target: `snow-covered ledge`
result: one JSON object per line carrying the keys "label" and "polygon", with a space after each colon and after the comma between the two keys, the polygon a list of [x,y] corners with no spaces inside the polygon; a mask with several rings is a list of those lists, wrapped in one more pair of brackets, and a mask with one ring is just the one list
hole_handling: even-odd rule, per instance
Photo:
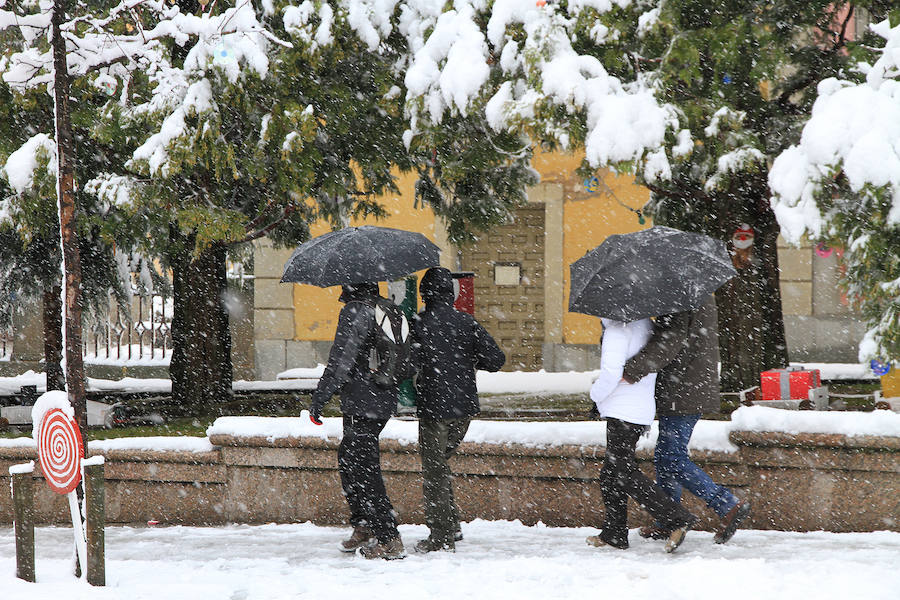
{"label": "snow-covered ledge", "polygon": [[[341,419],[326,419],[323,427],[313,426],[305,415],[297,418],[221,417],[209,429],[207,438],[125,438],[90,444],[90,453],[106,456],[108,522],[148,522],[196,524],[311,521],[340,524],[348,518],[337,475],[336,451],[341,435]],[[692,458],[715,478],[751,500],[754,508],[749,526],[757,528],[847,531],[900,530],[900,415],[886,411],[870,413],[817,413],[742,406],[729,421],[700,421],[691,443]],[[603,504],[597,480],[604,456],[605,424],[601,422],[517,422],[475,421],[453,462],[457,497],[464,519],[511,519],[551,525],[598,525],[602,519]],[[416,421],[393,419],[383,433],[381,447],[388,492],[403,522],[423,522]],[[33,439],[0,440],[0,489],[9,466],[36,458]],[[38,521],[65,521],[65,504],[44,485],[36,485]],[[652,452],[656,428],[638,444],[641,468],[652,475]],[[684,501],[702,520],[700,528],[715,526],[715,517],[688,493]],[[0,493],[0,514],[10,520],[9,497]],[[634,509],[632,526],[646,523],[644,513]]]}

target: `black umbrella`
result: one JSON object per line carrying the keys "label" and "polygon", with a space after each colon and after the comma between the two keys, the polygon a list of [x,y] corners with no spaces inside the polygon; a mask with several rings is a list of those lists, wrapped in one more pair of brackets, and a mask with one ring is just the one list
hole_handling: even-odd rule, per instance
{"label": "black umbrella", "polygon": [[346,228],[328,233],[310,240],[298,246],[285,265],[281,282],[292,282],[316,285],[321,287],[368,282],[393,280],[425,268],[439,265],[439,248],[422,234],[403,230],[372,226]]}
{"label": "black umbrella", "polygon": [[569,311],[629,322],[642,318],[678,312],[698,308],[707,297],[727,281],[737,275],[724,242],[705,235],[685,232],[667,227],[656,226],[649,229],[627,234],[609,236],[604,242],[570,265],[571,278]]}

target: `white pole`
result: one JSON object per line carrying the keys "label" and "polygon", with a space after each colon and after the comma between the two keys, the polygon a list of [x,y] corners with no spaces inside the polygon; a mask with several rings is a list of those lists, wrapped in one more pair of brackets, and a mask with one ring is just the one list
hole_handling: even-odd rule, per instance
{"label": "white pole", "polygon": [[84,528],[82,522],[76,493],[73,491],[67,494],[72,521],[77,552],[81,569],[82,578],[86,577],[87,563],[87,547],[84,532]]}

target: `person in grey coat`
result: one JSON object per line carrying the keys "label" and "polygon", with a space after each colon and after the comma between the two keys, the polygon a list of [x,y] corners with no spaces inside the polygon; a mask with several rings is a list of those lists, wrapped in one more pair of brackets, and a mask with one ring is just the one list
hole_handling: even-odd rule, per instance
{"label": "person in grey coat", "polygon": [[415,547],[418,552],[455,549],[456,538],[460,535],[459,512],[454,499],[452,477],[448,461],[463,439],[473,417],[480,412],[475,379],[476,369],[498,371],[505,362],[505,355],[488,332],[472,316],[453,307],[454,289],[451,271],[441,267],[433,267],[426,272],[420,284],[420,292],[426,307],[413,321],[413,348],[419,374],[416,380],[420,454],[422,459],[425,520],[430,532],[428,538],[418,542]]}
{"label": "person in grey coat", "polygon": [[343,493],[350,509],[350,522],[354,529],[351,537],[340,544],[340,550],[346,552],[360,551],[366,558],[398,559],[406,556],[397,527],[396,514],[386,492],[380,464],[379,436],[391,416],[397,413],[398,385],[382,387],[373,380],[369,366],[369,355],[375,339],[375,305],[379,298],[378,283],[372,282],[343,286],[340,301],[346,303],[339,315],[336,333],[325,369],[312,396],[309,418],[320,426],[320,415],[327,402],[338,392],[343,420],[343,434],[338,453],[338,465]]}
{"label": "person in grey coat", "polygon": [[[721,518],[721,525],[714,538],[716,543],[725,543],[732,537],[740,524],[750,513],[750,502],[740,500],[727,488],[717,484],[689,458],[687,447],[694,428],[703,413],[711,413],[720,411],[718,363],[719,359],[717,313],[714,297],[710,296],[698,309],[662,316],[656,319],[653,335],[643,349],[626,362],[623,374],[624,381],[634,383],[653,372],[657,373],[655,392],[659,431],[654,457],[657,485],[676,501],[680,501],[683,487],[701,499]],[[671,533],[658,523],[640,529],[641,536],[656,539],[667,539]]]}

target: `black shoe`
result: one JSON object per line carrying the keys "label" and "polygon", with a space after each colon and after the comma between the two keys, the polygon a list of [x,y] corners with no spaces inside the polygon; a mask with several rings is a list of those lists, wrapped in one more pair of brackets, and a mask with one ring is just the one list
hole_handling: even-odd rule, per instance
{"label": "black shoe", "polygon": [[739,526],[749,515],[751,510],[749,501],[741,501],[731,509],[722,520],[721,526],[714,537],[714,542],[718,544],[724,544],[732,538]]}
{"label": "black shoe", "polygon": [[453,535],[453,538],[454,542],[461,541],[463,540],[463,535],[461,531],[462,530],[456,530]]}

